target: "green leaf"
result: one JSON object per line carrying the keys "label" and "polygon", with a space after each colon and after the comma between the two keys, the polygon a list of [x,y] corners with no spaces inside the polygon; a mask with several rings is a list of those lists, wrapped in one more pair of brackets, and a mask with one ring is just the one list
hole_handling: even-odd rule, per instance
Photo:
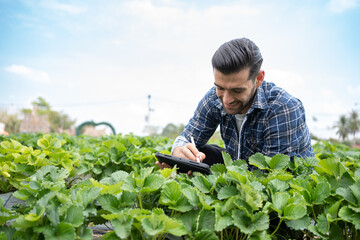
{"label": "green leaf", "polygon": [[255,154],[249,157],[249,164],[250,164],[257,167],[262,170],[268,170],[269,168],[269,167],[265,159],[266,159],[264,155],[260,153],[255,153]]}
{"label": "green leaf", "polygon": [[306,209],[306,205],[304,204],[293,204],[291,203],[287,205],[286,206],[284,210],[283,218],[288,220],[292,220],[301,218],[306,215],[307,211]]}
{"label": "green leaf", "polygon": [[222,210],[222,205],[223,203],[220,205],[216,205],[215,208],[215,231],[221,231],[229,226],[233,224],[233,220],[229,211],[225,211],[224,214]]}
{"label": "green leaf", "polygon": [[267,186],[267,188],[272,192],[270,193],[284,192],[288,189],[289,185],[287,182],[279,180],[280,179],[274,179],[270,180]]}
{"label": "green leaf", "polygon": [[351,189],[354,196],[357,200],[357,205],[360,206],[360,179],[352,185],[350,186],[350,190]]}
{"label": "green leaf", "polygon": [[234,226],[235,224],[239,228],[242,233],[248,234],[252,234],[256,232],[257,231],[263,231],[269,228],[269,216],[263,212],[258,212],[253,215],[251,213],[251,215],[245,211],[240,209],[236,209],[232,211],[232,216],[234,220]]}
{"label": "green leaf", "polygon": [[181,221],[176,219],[172,219],[165,215],[163,211],[160,209],[154,209],[151,215],[150,216],[146,216],[141,220],[141,224],[145,232],[152,236],[159,235],[157,234],[164,233],[168,233],[172,234],[176,236],[181,236],[187,233],[185,227]]}
{"label": "green leaf", "polygon": [[321,214],[317,219],[317,225],[316,223],[317,230],[321,233],[325,235],[326,234],[327,234],[330,228],[330,227],[325,214]]}
{"label": "green leaf", "polygon": [[290,195],[286,192],[278,192],[272,195],[272,204],[271,208],[275,210],[275,211],[279,213],[279,216],[282,216],[284,210],[290,198]]}
{"label": "green leaf", "polygon": [[43,232],[45,239],[50,240],[73,240],[76,238],[75,229],[68,223],[63,222],[61,223],[60,223],[54,228],[47,226],[40,228],[39,228],[35,231],[39,232]]}
{"label": "green leaf", "polygon": [[74,227],[79,227],[84,223],[83,210],[84,210],[82,206],[76,205],[72,205],[67,209],[67,213],[65,218],[64,221],[71,224]]}
{"label": "green leaf", "polygon": [[238,194],[239,194],[239,193],[238,189],[234,186],[226,186],[222,187],[218,193],[217,197],[218,197],[219,200],[227,199]]}
{"label": "green leaf", "polygon": [[345,171],[346,173],[346,169],[345,168],[340,161],[340,159],[336,158],[328,158],[320,160],[318,165],[321,167],[321,171],[322,170],[328,174],[333,176],[337,178],[340,178]]}
{"label": "green leaf", "polygon": [[190,211],[177,216],[176,218],[182,221],[186,230],[188,234],[192,235],[196,232],[196,228],[197,220],[199,216],[199,211],[197,210],[193,210],[195,211]]}
{"label": "green leaf", "polygon": [[179,184],[175,181],[172,181],[165,183],[162,188],[161,195],[159,202],[162,204],[166,205],[170,204],[175,205],[180,198],[181,196],[181,190]]}
{"label": "green leaf", "polygon": [[115,195],[109,194],[105,194],[98,197],[97,200],[100,204],[103,209],[109,211],[113,213],[121,212],[121,210],[123,209],[119,208],[119,201]]}
{"label": "green leaf", "polygon": [[285,168],[288,164],[290,161],[290,157],[286,155],[280,154],[276,154],[278,155],[273,156],[270,161],[269,163],[269,167],[274,170],[277,169],[277,170],[281,170]]}
{"label": "green leaf", "polygon": [[213,230],[202,230],[198,232],[197,231],[194,238],[192,239],[197,240],[217,240],[219,239]]}
{"label": "green leaf", "polygon": [[265,231],[258,231],[256,232],[250,236],[249,236],[248,240],[270,240],[272,239],[270,234],[269,234]]}
{"label": "green leaf", "polygon": [[100,240],[118,240],[122,239],[120,238],[116,235],[115,231],[112,231],[108,232],[100,238],[102,239]]}
{"label": "green leaf", "polygon": [[222,151],[222,156],[224,161],[224,165],[227,167],[232,165],[233,162],[230,155],[228,153],[224,151]]}
{"label": "green leaf", "polygon": [[315,189],[312,195],[312,199],[314,204],[323,204],[324,199],[328,197],[330,194],[331,187],[329,183],[324,182],[320,182],[315,188]]}
{"label": "green leaf", "polygon": [[196,231],[207,230],[214,230],[215,220],[215,214],[213,211],[205,210],[201,210],[198,217]]}
{"label": "green leaf", "polygon": [[128,237],[131,231],[132,226],[133,222],[133,217],[132,219],[131,215],[126,212],[122,212],[122,213],[118,215],[118,218],[111,221],[111,223],[117,236],[123,239]]}
{"label": "green leaf", "polygon": [[195,187],[197,187],[201,192],[205,193],[209,193],[212,189],[212,187],[210,183],[207,178],[206,178],[202,175],[198,175],[200,176],[196,176],[193,178],[191,180]]}
{"label": "green leaf", "polygon": [[332,204],[328,210],[328,215],[330,219],[336,219],[338,217],[338,213],[340,205],[342,202],[342,200],[340,200],[338,201],[333,204]]}
{"label": "green leaf", "polygon": [[23,188],[24,189],[21,189],[13,193],[13,196],[21,200],[25,200],[29,198],[30,197],[32,197],[33,193],[27,189]]}
{"label": "green leaf", "polygon": [[200,202],[196,189],[193,187],[188,186],[186,187],[182,187],[182,192],[192,206],[197,206],[201,203]]}
{"label": "green leaf", "polygon": [[347,206],[343,206],[339,211],[339,218],[340,216],[343,220],[348,222],[354,225],[357,230],[360,230],[360,214],[357,212],[356,212],[349,207]]}
{"label": "green leaf", "polygon": [[341,196],[347,201],[355,205],[356,205],[357,200],[356,199],[352,192],[352,191],[349,187],[348,189],[344,188],[339,188],[337,189],[336,190],[336,194],[340,195]]}
{"label": "green leaf", "polygon": [[143,187],[140,192],[149,193],[149,192],[153,192],[159,189],[163,184],[165,180],[161,175],[157,175],[153,174],[146,177],[145,180]]}
{"label": "green leaf", "polygon": [[77,200],[82,206],[86,208],[86,206],[96,198],[100,193],[101,192],[101,188],[99,187],[84,187],[86,188],[82,188],[76,193],[77,197]]}
{"label": "green leaf", "polygon": [[318,165],[319,160],[317,158],[313,157],[308,157],[302,160],[304,165],[308,167],[314,167]]}
{"label": "green leaf", "polygon": [[286,225],[291,228],[295,230],[302,230],[307,229],[310,224],[312,219],[308,216],[304,216],[304,217],[292,220],[285,220]]}
{"label": "green leaf", "polygon": [[226,168],[224,164],[213,164],[210,168],[210,169],[212,173],[213,174],[217,174],[217,173],[221,174],[226,172]]}
{"label": "green leaf", "polygon": [[227,179],[234,181],[237,183],[247,183],[247,171],[243,170],[241,167],[237,166],[230,166],[226,168],[228,169],[226,176]]}

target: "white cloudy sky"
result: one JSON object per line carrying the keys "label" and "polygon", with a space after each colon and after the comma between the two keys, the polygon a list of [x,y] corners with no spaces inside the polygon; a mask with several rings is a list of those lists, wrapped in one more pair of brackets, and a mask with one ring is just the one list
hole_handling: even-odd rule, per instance
{"label": "white cloudy sky", "polygon": [[30,103],[40,96],[46,99],[54,109],[65,113],[77,120],[77,124],[90,120],[97,122],[106,121],[112,124],[118,133],[144,134],[145,116],[148,110],[148,95],[151,94],[151,106],[154,110],[151,114],[150,121],[152,125],[163,127],[168,123],[186,123],[192,115],[198,101],[213,84],[213,78],[210,60],[214,52],[223,42],[240,37],[249,37],[260,47],[264,60],[265,79],[285,88],[304,103],[310,131],[321,137],[336,137],[334,130],[330,129],[342,114],[347,114],[353,109],[360,109],[360,80],[357,71],[360,66],[360,0],[276,0],[272,1],[262,0],[187,1],[173,0],[107,0],[69,1],[51,0],[0,0],[0,108],[10,111],[31,107]]}

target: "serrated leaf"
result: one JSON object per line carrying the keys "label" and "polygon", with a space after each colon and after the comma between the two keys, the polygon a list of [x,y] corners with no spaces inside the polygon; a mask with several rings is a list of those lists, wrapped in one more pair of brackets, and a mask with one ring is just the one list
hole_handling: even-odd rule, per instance
{"label": "serrated leaf", "polygon": [[215,233],[214,231],[210,230],[202,230],[198,232],[197,231],[194,238],[192,239],[197,240],[217,240],[219,239]]}
{"label": "serrated leaf", "polygon": [[348,222],[353,224],[357,230],[360,230],[360,214],[354,211],[349,207],[347,206],[343,206],[339,211],[338,215],[344,220]]}
{"label": "serrated leaf", "polygon": [[219,205],[218,204],[215,208],[215,231],[221,231],[228,227],[229,226],[233,224],[233,220],[231,216],[231,213],[227,211],[226,213],[225,211],[223,215],[222,213],[221,206]]}
{"label": "serrated leaf", "polygon": [[200,202],[196,189],[192,187],[184,187],[183,189],[182,187],[182,192],[192,206],[196,206],[201,203]]}
{"label": "serrated leaf", "polygon": [[[340,159],[336,158],[328,158],[320,160],[318,164],[324,172],[337,178],[340,178],[345,171],[346,173],[346,169],[345,168],[340,161]],[[315,169],[317,169],[316,167]]]}
{"label": "serrated leaf", "polygon": [[178,183],[174,181],[171,181],[164,184],[161,191],[161,196],[159,202],[165,205],[166,205],[170,204],[175,205],[178,200],[181,196],[181,191],[180,187]]}
{"label": "serrated leaf", "polygon": [[322,214],[318,216],[316,226],[317,230],[321,233],[325,235],[326,234],[327,234],[330,228],[330,227],[325,214]]}
{"label": "serrated leaf", "polygon": [[195,211],[190,211],[177,216],[177,219],[181,220],[184,225],[186,230],[188,234],[193,235],[196,233],[196,227],[197,221],[199,214],[199,210],[193,210]]}
{"label": "serrated leaf", "polygon": [[230,155],[228,153],[224,151],[222,151],[222,156],[224,161],[224,165],[227,167],[232,165],[233,162]]}
{"label": "serrated leaf", "polygon": [[283,217],[284,219],[291,220],[297,219],[301,218],[306,215],[307,211],[306,210],[306,205],[304,204],[293,204],[291,203],[285,206],[287,207],[284,208]]}
{"label": "serrated leaf", "polygon": [[128,237],[130,235],[131,229],[133,222],[133,218],[129,215],[131,214],[126,214],[124,211],[124,213],[120,215],[118,219],[115,219],[111,221],[111,223],[117,236],[123,239]]}
{"label": "serrated leaf", "polygon": [[209,193],[211,191],[212,187],[210,183],[206,177],[202,175],[198,175],[200,176],[196,176],[193,178],[191,180],[195,187],[197,187],[201,192],[205,193]]}
{"label": "serrated leaf", "polygon": [[280,154],[276,154],[278,155],[273,156],[270,161],[269,163],[269,167],[274,170],[281,170],[285,168],[288,164],[290,161],[290,157],[286,155]]}
{"label": "serrated leaf", "polygon": [[266,159],[264,155],[260,153],[255,153],[255,154],[249,157],[249,164],[250,164],[257,167],[262,170],[268,170],[269,168],[268,164],[265,159]]}
{"label": "serrated leaf", "polygon": [[304,217],[292,220],[285,220],[286,225],[291,228],[295,230],[302,230],[307,229],[310,224],[312,219],[308,216],[304,216]]}
{"label": "serrated leaf", "polygon": [[140,191],[140,192],[145,193],[147,193],[155,191],[159,189],[163,184],[165,180],[162,176],[153,174],[148,176],[145,179],[143,187]]}
{"label": "serrated leaf", "polygon": [[256,232],[257,231],[263,231],[269,228],[269,216],[263,212],[258,212],[253,215],[251,215],[245,211],[240,209],[236,209],[232,211],[232,217],[234,221],[234,225],[235,225],[239,228],[242,233],[248,234],[252,234]]}
{"label": "serrated leaf", "polygon": [[215,220],[215,214],[213,211],[205,210],[201,210],[198,217],[196,231],[207,230],[214,230]]}
{"label": "serrated leaf", "polygon": [[239,192],[235,186],[224,186],[224,187],[219,190],[221,191],[219,191],[217,196],[219,200],[227,199],[238,194],[239,194]]}
{"label": "serrated leaf", "polygon": [[312,199],[314,204],[323,204],[324,199],[328,197],[330,194],[331,187],[329,183],[324,182],[320,182],[315,188],[313,193],[312,195]]}
{"label": "serrated leaf", "polygon": [[213,174],[217,174],[217,173],[221,174],[226,172],[226,168],[224,164],[213,164],[210,168],[210,169]]}
{"label": "serrated leaf", "polygon": [[83,224],[84,220],[83,213],[83,207],[82,207],[78,205],[73,205],[68,208],[66,216],[64,220],[65,222],[69,223],[74,227],[79,227]]}
{"label": "serrated leaf", "polygon": [[319,160],[314,157],[308,157],[302,160],[302,161],[305,166],[310,167],[314,167],[318,165]]}
{"label": "serrated leaf", "polygon": [[287,204],[289,199],[290,199],[290,195],[286,192],[278,192],[274,194],[273,194],[271,198],[272,200],[272,204],[271,208],[275,210],[275,211],[279,213],[279,216],[282,216],[284,210]]}
{"label": "serrated leaf", "polygon": [[97,200],[100,204],[103,209],[111,212],[114,213],[120,212],[123,209],[119,208],[119,201],[116,197],[115,195],[109,194],[105,194],[98,197]]}
{"label": "serrated leaf", "polygon": [[356,180],[358,181],[356,182],[352,185],[350,186],[350,190],[351,189],[354,196],[357,200],[357,205],[360,206],[360,180]]}
{"label": "serrated leaf", "polygon": [[226,168],[228,169],[226,176],[227,179],[234,181],[237,183],[247,183],[247,171],[243,170],[241,167],[235,166],[230,166]]}
{"label": "serrated leaf", "polygon": [[38,232],[42,232],[47,240],[73,240],[76,238],[75,229],[68,223],[62,222],[63,223],[59,223],[55,228],[55,231],[49,226],[44,227],[37,230]]}
{"label": "serrated leaf", "polygon": [[289,185],[287,182],[279,180],[280,179],[273,179],[271,180],[270,180],[267,186],[267,187],[272,193],[283,192],[288,189]]}

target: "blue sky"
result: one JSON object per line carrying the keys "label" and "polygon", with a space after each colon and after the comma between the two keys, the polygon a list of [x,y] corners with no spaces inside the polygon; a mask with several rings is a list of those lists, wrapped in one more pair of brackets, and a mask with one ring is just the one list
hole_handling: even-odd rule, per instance
{"label": "blue sky", "polygon": [[150,123],[161,128],[170,122],[178,124],[187,122],[204,93],[214,84],[210,60],[214,52],[223,42],[240,37],[249,37],[261,48],[264,59],[265,80],[271,81],[284,88],[304,102],[310,131],[321,137],[336,137],[334,130],[330,128],[341,114],[347,114],[353,109],[360,110],[360,80],[357,71],[360,66],[360,0],[285,0],[189,1],[165,0],[152,1],[148,0],[130,1],[108,0],[71,1],[41,0],[0,0],[0,108],[12,111],[31,107],[31,102],[41,95],[49,102],[54,110],[62,111],[80,123],[88,120],[111,122],[118,133],[128,133],[143,134],[148,104],[147,96],[151,94],[151,107],[155,109],[151,114]]}

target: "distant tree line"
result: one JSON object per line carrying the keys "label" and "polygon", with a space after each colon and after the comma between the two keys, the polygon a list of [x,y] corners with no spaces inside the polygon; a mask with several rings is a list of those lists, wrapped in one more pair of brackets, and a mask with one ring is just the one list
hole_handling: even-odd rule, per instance
{"label": "distant tree line", "polygon": [[[39,98],[32,102],[33,107],[36,106],[38,110],[37,113],[39,115],[47,115],[47,119],[50,125],[50,132],[58,132],[59,129],[64,130],[71,129],[75,124],[75,120],[72,120],[68,115],[61,112],[56,111],[52,110],[50,105],[43,97],[37,97]],[[21,109],[21,113],[9,114],[5,111],[0,111],[0,122],[5,123],[5,131],[11,134],[15,134],[20,133],[20,127],[22,119],[22,115],[28,114],[32,114],[33,109]]]}
{"label": "distant tree line", "polygon": [[348,115],[341,115],[338,121],[335,123],[334,128],[337,129],[337,136],[338,134],[340,140],[344,141],[349,140],[349,136],[352,136],[354,143],[356,140],[356,135],[360,130],[360,121],[358,112],[356,110],[352,110]]}

